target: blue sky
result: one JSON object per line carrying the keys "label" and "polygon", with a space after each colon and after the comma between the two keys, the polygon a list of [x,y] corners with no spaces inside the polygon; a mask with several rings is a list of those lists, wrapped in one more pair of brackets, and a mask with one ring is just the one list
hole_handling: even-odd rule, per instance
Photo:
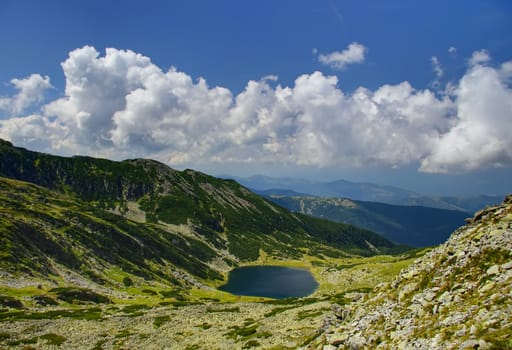
{"label": "blue sky", "polygon": [[134,157],[153,157],[178,168],[191,167],[211,173],[256,174],[378,182],[430,193],[503,193],[512,190],[512,114],[511,110],[512,8],[511,1],[335,1],[39,1],[10,0],[0,2],[0,136],[30,149],[67,155],[77,153],[119,159]]}

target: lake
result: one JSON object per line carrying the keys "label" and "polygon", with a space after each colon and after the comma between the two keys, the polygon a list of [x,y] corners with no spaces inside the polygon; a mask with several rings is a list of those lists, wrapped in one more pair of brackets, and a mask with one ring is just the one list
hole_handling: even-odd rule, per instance
{"label": "lake", "polygon": [[304,297],[314,292],[318,284],[312,275],[308,270],[304,269],[275,266],[249,266],[234,269],[229,274],[227,284],[219,287],[219,290],[225,291],[236,295],[255,296],[282,299],[292,297]]}

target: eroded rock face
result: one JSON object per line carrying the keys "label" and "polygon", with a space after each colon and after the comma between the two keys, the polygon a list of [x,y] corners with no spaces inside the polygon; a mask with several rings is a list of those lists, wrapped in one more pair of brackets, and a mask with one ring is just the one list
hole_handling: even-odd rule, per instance
{"label": "eroded rock face", "polygon": [[344,317],[340,317],[337,309],[337,322],[324,330],[324,335],[305,349],[322,349],[325,345],[339,349],[461,349],[512,348],[512,194],[502,204],[479,211],[466,225],[455,231],[446,243],[436,248],[402,271],[391,283],[377,286],[374,290],[362,299],[344,307]]}

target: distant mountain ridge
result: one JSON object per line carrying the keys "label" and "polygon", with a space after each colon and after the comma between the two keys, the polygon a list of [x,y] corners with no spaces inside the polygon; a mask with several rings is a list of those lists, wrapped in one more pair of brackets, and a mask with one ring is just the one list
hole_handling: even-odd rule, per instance
{"label": "distant mountain ridge", "polygon": [[358,201],[345,198],[329,198],[301,196],[287,196],[272,194],[272,191],[266,191],[270,200],[290,210],[297,212],[366,228],[378,233],[395,242],[417,247],[431,246],[443,243],[455,229],[464,224],[464,219],[471,215],[460,211],[417,206],[401,206],[375,202]]}
{"label": "distant mountain ridge", "polygon": [[336,198],[340,197],[363,201],[384,203],[396,205],[405,205],[422,206],[442,209],[457,210],[472,213],[488,205],[492,205],[498,203],[503,199],[504,195],[487,195],[464,197],[442,196],[426,196],[415,192],[392,186],[388,186],[369,183],[358,183],[345,180],[340,180],[328,182],[321,182],[290,178],[275,178],[262,175],[257,175],[245,178],[233,176],[223,175],[222,178],[230,178],[251,189],[258,192],[270,190],[277,191],[290,190],[299,193],[322,197],[331,197]]}

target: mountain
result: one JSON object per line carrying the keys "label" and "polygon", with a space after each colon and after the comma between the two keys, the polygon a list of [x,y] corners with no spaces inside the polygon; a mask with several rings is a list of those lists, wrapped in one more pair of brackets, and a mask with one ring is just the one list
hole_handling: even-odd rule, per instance
{"label": "mountain", "polygon": [[256,193],[262,196],[269,197],[273,197],[275,196],[280,197],[317,197],[309,194],[296,192],[292,190],[282,189],[268,189],[266,190],[252,190]]}
{"label": "mountain", "polygon": [[[0,142],[0,336],[1,348],[74,349],[162,349],[244,349],[311,348],[332,349],[338,347],[375,348],[378,342],[385,348],[461,348],[455,345],[509,348],[510,316],[512,197],[506,204],[479,212],[467,228],[458,230],[442,248],[406,250],[367,230],[291,212],[255,194],[232,180],[221,180],[192,170],[176,171],[158,162],[137,159],[118,162],[87,157],[58,157],[17,148],[6,142]],[[256,297],[234,296],[217,289],[233,267],[254,264],[308,268],[320,286],[309,297],[272,300]]]}
{"label": "mountain", "polygon": [[502,200],[503,195],[486,195],[467,197],[433,196],[426,196],[415,192],[392,186],[386,186],[370,183],[360,183],[341,180],[326,182],[321,182],[289,178],[275,178],[259,175],[245,178],[223,175],[222,178],[231,178],[243,185],[258,192],[265,191],[270,191],[277,194],[285,190],[289,190],[309,195],[322,197],[347,198],[354,200],[387,203],[385,204],[431,207],[435,208],[461,211],[472,213],[487,205],[492,205],[498,203]]}
{"label": "mountain", "polygon": [[455,231],[446,243],[434,249],[403,270],[389,283],[382,283],[361,299],[343,306],[335,307],[330,323],[325,326],[323,335],[305,349],[508,349],[512,347],[512,196],[508,196],[504,202],[476,213],[468,225]]}
{"label": "mountain", "polygon": [[459,211],[416,206],[400,206],[381,203],[351,200],[344,198],[330,198],[295,196],[271,195],[267,197],[274,202],[292,211],[328,219],[333,221],[345,223],[368,229],[378,233],[395,242],[417,247],[437,245],[444,242],[455,229],[464,224],[464,219],[471,214]]}
{"label": "mountain", "polygon": [[413,192],[390,186],[385,186],[369,183],[355,183],[344,180],[340,180],[329,182],[318,182],[301,179],[285,178],[274,178],[261,175],[257,175],[246,178],[225,176],[225,177],[234,179],[238,182],[247,187],[257,191],[269,190],[273,189],[290,190],[301,193],[324,197],[343,197],[360,200],[387,202],[394,201],[401,201],[409,197],[417,195]]}
{"label": "mountain", "polygon": [[243,262],[256,260],[262,252],[274,257],[299,257],[306,253],[311,255],[332,254],[360,254],[367,255],[399,249],[396,245],[371,231],[292,213],[251,192],[232,180],[222,180],[191,170],[177,171],[153,160],[136,159],[119,162],[88,157],[59,157],[18,148],[5,141],[0,141],[1,207],[1,226],[2,252],[0,264],[13,273],[22,271],[30,274],[51,275],[64,270],[104,283],[114,283],[108,271],[117,268],[135,276],[177,284],[188,283],[179,270],[205,281],[222,280],[224,271]]}

